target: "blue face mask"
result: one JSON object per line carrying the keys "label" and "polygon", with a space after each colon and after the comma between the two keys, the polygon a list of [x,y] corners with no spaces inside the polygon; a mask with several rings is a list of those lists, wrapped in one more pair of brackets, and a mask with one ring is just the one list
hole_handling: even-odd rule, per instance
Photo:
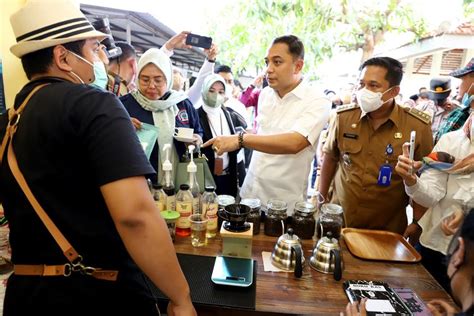
{"label": "blue face mask", "polygon": [[[71,53],[78,58],[93,67],[94,75],[95,78],[93,82],[92,82],[88,84],[94,86],[103,90],[106,90],[107,86],[108,78],[106,69],[104,63],[100,61],[95,61],[92,63],[87,60],[81,56],[78,55],[73,52],[69,51]],[[84,83],[84,81],[78,76],[75,73],[71,72],[80,82]]]}
{"label": "blue face mask", "polygon": [[469,107],[472,102],[474,101],[474,95],[468,96],[470,95],[466,92],[463,97],[461,103],[464,107]]}
{"label": "blue face mask", "polygon": [[93,64],[93,68],[95,77],[95,79],[90,85],[97,87],[103,90],[106,90],[107,86],[108,78],[105,66],[103,62],[99,61],[95,61]]}

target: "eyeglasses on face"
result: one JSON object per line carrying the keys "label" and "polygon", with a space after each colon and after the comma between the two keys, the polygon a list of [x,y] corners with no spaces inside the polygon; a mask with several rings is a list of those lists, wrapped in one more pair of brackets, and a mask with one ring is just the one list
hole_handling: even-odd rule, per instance
{"label": "eyeglasses on face", "polygon": [[149,86],[153,83],[154,86],[159,87],[163,86],[166,82],[166,80],[162,77],[157,77],[151,78],[147,76],[140,76],[139,79],[141,85],[145,86]]}

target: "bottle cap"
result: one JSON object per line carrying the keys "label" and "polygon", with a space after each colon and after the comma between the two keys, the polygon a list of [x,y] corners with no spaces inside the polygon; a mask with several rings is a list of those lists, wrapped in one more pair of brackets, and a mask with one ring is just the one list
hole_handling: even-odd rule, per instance
{"label": "bottle cap", "polygon": [[160,212],[162,217],[166,220],[175,220],[179,218],[180,217],[180,213],[176,211],[169,210],[165,210]]}
{"label": "bottle cap", "polygon": [[153,184],[152,187],[153,185],[153,189],[158,190],[162,189],[163,187],[163,185],[158,183],[159,184]]}
{"label": "bottle cap", "polygon": [[190,188],[188,184],[181,184],[180,186],[180,190],[189,190],[189,188]]}
{"label": "bottle cap", "polygon": [[166,159],[163,163],[163,171],[171,171],[172,169],[172,165],[169,159],[170,152],[171,148],[171,144],[165,144],[163,147],[163,151],[167,152],[166,153]]}
{"label": "bottle cap", "polygon": [[206,186],[205,189],[206,192],[211,192],[215,191],[215,187],[213,186]]}
{"label": "bottle cap", "polygon": [[196,173],[197,171],[197,167],[193,160],[193,154],[195,147],[194,145],[189,145],[188,148],[191,160],[187,166],[187,172],[190,173]]}

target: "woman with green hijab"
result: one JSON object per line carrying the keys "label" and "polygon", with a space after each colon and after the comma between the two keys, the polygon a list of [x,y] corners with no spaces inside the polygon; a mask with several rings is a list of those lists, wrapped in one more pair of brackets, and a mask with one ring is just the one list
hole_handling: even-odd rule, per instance
{"label": "woman with green hijab", "polygon": [[[231,113],[223,105],[226,99],[225,94],[226,85],[224,79],[215,73],[205,78],[201,93],[203,102],[202,106],[198,110],[199,117],[201,126],[203,130],[203,140],[204,142],[217,136],[236,134],[235,127]],[[216,183],[216,193],[219,195],[224,194],[236,197],[238,190],[237,151],[225,153],[219,157],[210,146],[201,150],[206,155],[210,169],[213,173],[214,179]]]}

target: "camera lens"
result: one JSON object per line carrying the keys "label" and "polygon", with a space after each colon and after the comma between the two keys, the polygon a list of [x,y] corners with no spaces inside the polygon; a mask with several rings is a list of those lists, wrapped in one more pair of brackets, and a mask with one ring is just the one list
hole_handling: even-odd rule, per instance
{"label": "camera lens", "polygon": [[105,45],[106,49],[106,53],[108,58],[111,59],[119,57],[122,53],[122,52],[121,48],[116,46],[111,32],[110,25],[108,18],[103,18],[96,20],[93,24],[94,28],[99,31],[103,33],[108,35],[101,43]]}

